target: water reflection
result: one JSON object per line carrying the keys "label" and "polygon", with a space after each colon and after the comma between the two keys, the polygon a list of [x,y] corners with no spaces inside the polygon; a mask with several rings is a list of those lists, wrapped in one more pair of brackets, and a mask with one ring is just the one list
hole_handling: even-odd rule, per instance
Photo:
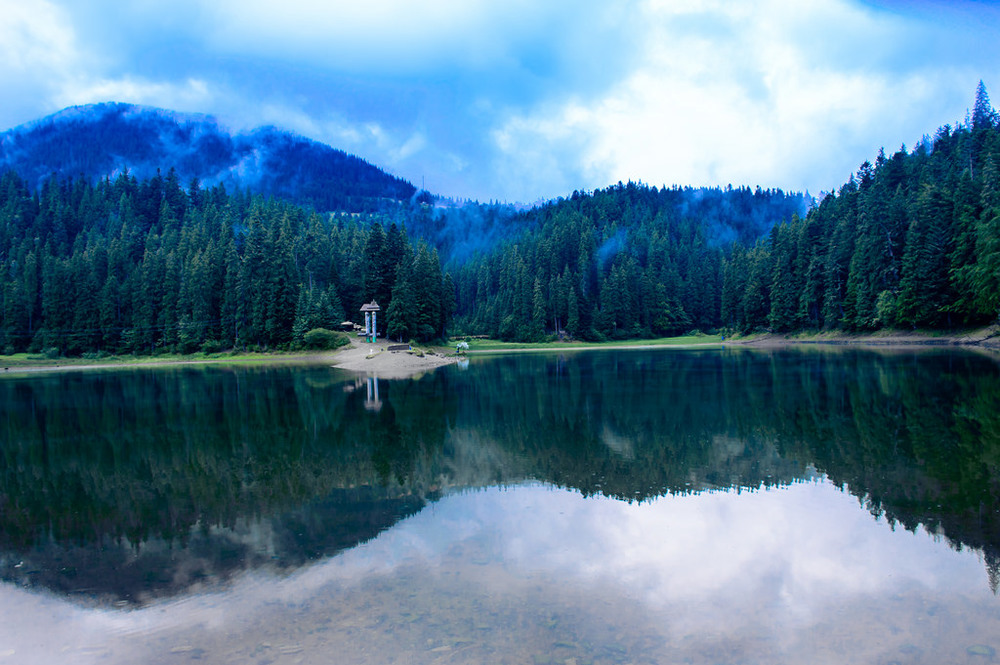
{"label": "water reflection", "polygon": [[448,368],[412,381],[381,381],[320,367],[154,369],[0,380],[0,549],[0,573],[5,579],[92,599],[140,603],[264,565],[288,568],[350,548],[425,506],[449,488],[507,485],[534,480],[628,501],[728,487],[753,489],[788,484],[823,473],[863,501],[870,513],[912,531],[921,525],[954,543],[982,551],[995,591],[1000,540],[1000,376],[995,361],[972,354],[839,352],[658,351],[480,358],[467,369]]}
{"label": "water reflection", "polygon": [[[339,662],[364,663],[516,662],[641,663],[678,662],[981,662],[974,648],[994,648],[1000,625],[996,600],[981,582],[982,566],[974,552],[957,553],[923,531],[894,531],[858,510],[854,499],[823,479],[752,492],[716,491],[629,503],[536,484],[453,493],[365,544],[284,577],[257,572],[243,576],[223,595],[200,595],[127,613],[84,611],[8,588],[0,591],[0,609],[18,603],[22,611],[0,630],[5,643],[27,662],[47,662],[57,655],[75,662],[328,662],[332,652]],[[39,617],[60,629],[43,637]]]}

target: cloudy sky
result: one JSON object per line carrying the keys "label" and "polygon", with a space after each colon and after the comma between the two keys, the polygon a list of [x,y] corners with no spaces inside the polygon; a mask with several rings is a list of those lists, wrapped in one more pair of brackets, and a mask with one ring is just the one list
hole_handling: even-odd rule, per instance
{"label": "cloudy sky", "polygon": [[0,0],[0,131],[80,103],[123,101],[212,115],[234,130],[273,124],[356,154],[433,192],[457,198],[529,202],[634,179],[653,185],[757,185],[814,193],[835,188],[883,145],[889,152],[966,117],[979,79],[1000,96],[1000,6],[973,0],[651,0],[611,3],[604,0],[426,0],[316,1],[212,0]]}

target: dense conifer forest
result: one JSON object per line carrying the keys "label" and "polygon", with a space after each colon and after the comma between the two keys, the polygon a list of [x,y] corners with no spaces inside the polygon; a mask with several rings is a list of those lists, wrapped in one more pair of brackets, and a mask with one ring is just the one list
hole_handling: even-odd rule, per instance
{"label": "dense conifer forest", "polygon": [[692,329],[710,330],[720,324],[723,265],[731,244],[752,243],[775,222],[805,208],[805,196],[787,195],[779,190],[664,188],[621,182],[612,187],[554,202],[525,213],[520,223],[525,232],[502,242],[500,246],[465,263],[456,273],[459,328],[513,341],[534,341],[556,334],[585,339],[617,339],[681,334]]}
{"label": "dense conifer forest", "polygon": [[37,187],[10,169],[0,179],[0,351],[60,354],[191,352],[234,348],[285,349],[301,346],[311,328],[334,328],[373,298],[382,306],[381,332],[394,339],[439,340],[449,332],[527,341],[567,337],[598,340],[673,335],[698,330],[820,330],[869,331],[884,327],[941,328],[994,323],[1000,312],[1000,122],[981,83],[971,113],[955,127],[945,126],[916,145],[864,162],[846,184],[819,200],[775,189],[654,187],[632,182],[556,200],[527,210],[496,204],[447,204],[422,193],[407,200],[384,198],[370,211],[317,212],[316,197],[276,199],[250,189],[201,186],[196,176],[184,187],[175,168],[142,180],[132,175],[69,178],[53,175]]}
{"label": "dense conifer forest", "polygon": [[956,127],[945,126],[910,152],[904,146],[890,157],[880,151],[873,164],[866,160],[844,186],[805,210],[800,196],[787,196],[780,191],[660,189],[629,183],[551,204],[528,213],[533,222],[526,234],[465,265],[457,274],[459,327],[512,340],[537,340],[558,332],[589,339],[666,335],[718,328],[747,332],[837,329],[847,331],[869,331],[884,327],[945,328],[996,322],[1000,307],[1000,122],[981,83],[970,116]]}
{"label": "dense conifer forest", "polygon": [[8,171],[0,180],[0,352],[34,351],[51,354],[192,352],[230,349],[287,349],[302,345],[306,332],[318,328],[334,329],[373,298],[390,314],[388,331],[383,316],[380,328],[395,338],[424,340],[443,336],[452,308],[450,278],[443,275],[436,250],[423,242],[412,243],[402,228],[345,215],[320,215],[290,204],[243,193],[228,194],[223,186],[203,190],[196,181],[184,190],[174,171],[142,181],[127,175],[91,184],[85,180],[49,180],[34,194],[16,174]]}
{"label": "dense conifer forest", "polygon": [[890,156],[880,151],[873,164],[867,161],[836,194],[829,194],[803,218],[795,217],[773,228],[768,236],[751,245],[736,244],[724,264],[722,311],[723,325],[743,331],[814,329],[865,331],[888,327],[913,328],[918,327],[945,328],[996,322],[1000,306],[1000,127],[984,86],[980,83],[971,115],[956,127],[944,126],[909,153],[904,147]]}

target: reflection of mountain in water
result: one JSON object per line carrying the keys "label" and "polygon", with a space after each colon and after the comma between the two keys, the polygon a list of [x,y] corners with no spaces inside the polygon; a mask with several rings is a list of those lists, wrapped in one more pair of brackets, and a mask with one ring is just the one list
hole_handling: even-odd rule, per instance
{"label": "reflection of mountain in water", "polygon": [[105,537],[98,542],[41,542],[24,553],[9,553],[0,560],[0,575],[21,585],[43,587],[78,599],[119,600],[128,603],[141,603],[156,597],[178,593],[200,584],[215,585],[228,580],[235,574],[254,568],[269,567],[279,570],[290,569],[355,546],[372,538],[401,519],[422,510],[427,501],[414,495],[394,495],[381,488],[365,487],[333,491],[326,497],[289,513],[269,518],[239,518],[228,526],[197,525],[184,537],[171,542],[155,536],[141,543]]}
{"label": "reflection of mountain in water", "polygon": [[873,512],[912,529],[921,523],[954,542],[982,549],[992,572],[1000,549],[1000,376],[993,361],[969,354],[879,354],[871,352],[632,352],[477,359],[466,371],[442,370],[413,381],[378,382],[380,409],[365,408],[375,387],[325,368],[155,369],[0,380],[0,576],[66,593],[137,601],[225,578],[252,566],[294,567],[365,541],[451,487],[469,487],[537,480],[631,501],[716,487],[756,488],[787,483],[821,472],[859,497]]}

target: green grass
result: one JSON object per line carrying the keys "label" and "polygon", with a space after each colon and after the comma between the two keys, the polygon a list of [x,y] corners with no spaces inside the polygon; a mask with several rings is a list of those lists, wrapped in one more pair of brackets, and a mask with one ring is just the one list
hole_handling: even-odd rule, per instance
{"label": "green grass", "polygon": [[0,370],[15,370],[21,368],[90,366],[95,365],[113,367],[134,365],[163,364],[187,362],[239,363],[275,360],[293,360],[300,357],[310,356],[327,351],[294,351],[296,352],[238,353],[225,352],[208,354],[199,352],[191,354],[160,354],[152,356],[137,356],[133,355],[115,356],[110,355],[97,358],[63,357],[50,358],[42,354],[20,353],[12,355],[0,355]]}
{"label": "green grass", "polygon": [[[602,342],[590,342],[574,341],[564,342],[558,341],[538,343],[515,343],[489,339],[474,339],[468,340],[469,348],[467,352],[472,353],[499,352],[529,350],[552,350],[590,348],[594,349],[657,346],[700,346],[720,344],[722,340],[719,335],[693,335],[689,336],[651,339],[614,340]],[[453,351],[457,342],[462,340],[457,338],[452,343],[449,350]]]}

